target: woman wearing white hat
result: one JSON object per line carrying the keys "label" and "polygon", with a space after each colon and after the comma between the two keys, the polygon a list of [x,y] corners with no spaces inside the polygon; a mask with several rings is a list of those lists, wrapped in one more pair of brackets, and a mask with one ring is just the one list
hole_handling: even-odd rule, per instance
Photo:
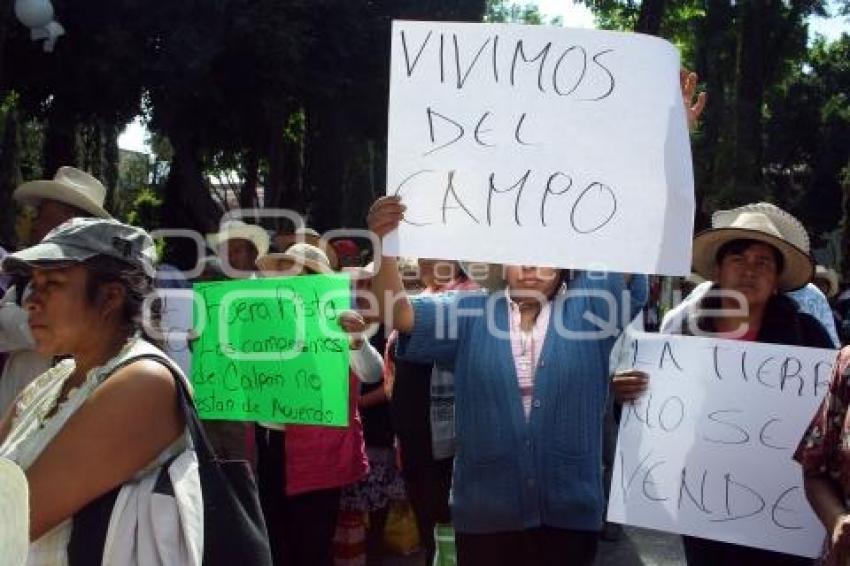
{"label": "woman wearing white hat", "polygon": [[260,226],[246,223],[240,220],[230,220],[222,222],[219,233],[207,234],[207,243],[216,253],[221,260],[224,273],[231,278],[244,278],[252,276],[256,268],[257,258],[266,255],[270,246],[270,235]]}
{"label": "woman wearing white hat", "polygon": [[37,212],[31,229],[30,243],[37,243],[51,230],[60,224],[74,217],[112,218],[105,209],[106,189],[100,181],[84,171],[73,167],[64,166],[59,168],[52,180],[36,180],[27,182],[19,186],[13,193],[13,198],[17,203],[34,207]]}
{"label": "woman wearing white hat", "polygon": [[[112,218],[104,208],[106,189],[101,182],[84,171],[71,167],[60,167],[52,180],[35,180],[24,183],[15,190],[12,197],[19,204],[33,207],[36,212],[28,234],[28,242],[34,245],[43,239],[46,234],[67,220],[87,217]],[[0,352],[10,352],[0,374],[0,416],[4,413],[20,391],[37,376],[51,366],[52,360],[33,351],[34,342],[27,326],[27,314],[21,306],[26,281],[22,281],[10,288],[0,301]]]}
{"label": "woman wearing white hat", "polygon": [[[697,235],[693,244],[694,272],[713,283],[711,290],[700,299],[688,305],[687,315],[680,318],[678,324],[665,330],[674,334],[700,335],[767,343],[824,348],[834,348],[832,340],[821,324],[812,316],[799,311],[796,303],[784,294],[809,284],[814,273],[814,263],[804,249],[808,249],[808,237],[803,226],[791,215],[769,203],[758,203],[730,210],[718,211],[712,218],[712,228]],[[688,565],[751,564],[762,566],[779,565],[810,564],[811,560],[770,551],[694,537],[684,536],[684,545]],[[633,401],[647,388],[648,376],[642,372],[630,371],[614,376],[615,395],[623,402]]]}

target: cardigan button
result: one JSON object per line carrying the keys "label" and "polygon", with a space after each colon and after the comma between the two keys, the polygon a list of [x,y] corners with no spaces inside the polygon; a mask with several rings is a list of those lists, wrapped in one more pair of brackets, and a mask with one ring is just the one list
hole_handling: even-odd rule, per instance
{"label": "cardigan button", "polygon": [[540,399],[535,399],[533,402],[533,407],[536,408],[540,408],[542,404]]}

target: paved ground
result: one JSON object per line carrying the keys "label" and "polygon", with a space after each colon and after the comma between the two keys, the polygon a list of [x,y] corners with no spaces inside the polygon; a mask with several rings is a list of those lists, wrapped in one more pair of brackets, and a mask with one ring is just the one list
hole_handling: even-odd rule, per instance
{"label": "paved ground", "polygon": [[680,536],[643,529],[627,527],[622,539],[616,542],[601,541],[597,561],[598,566],[676,566],[684,564],[684,556]]}
{"label": "paved ground", "polygon": [[[680,536],[643,529],[627,527],[622,538],[616,542],[601,541],[597,561],[597,566],[678,566],[684,564],[684,556]],[[385,562],[385,566],[426,566],[424,558],[420,553],[409,557],[389,557]]]}

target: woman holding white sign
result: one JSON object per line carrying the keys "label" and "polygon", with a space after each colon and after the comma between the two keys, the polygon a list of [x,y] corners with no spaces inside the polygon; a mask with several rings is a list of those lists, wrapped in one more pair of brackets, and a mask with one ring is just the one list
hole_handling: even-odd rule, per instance
{"label": "woman holding white sign", "polygon": [[[819,348],[833,348],[833,341],[821,324],[812,316],[799,311],[797,304],[784,294],[809,284],[814,272],[814,262],[804,250],[808,248],[808,235],[800,222],[788,213],[768,203],[757,203],[734,209],[716,212],[712,219],[712,228],[697,235],[694,241],[693,259],[695,272],[713,283],[712,288],[701,299],[690,304],[678,323],[669,327],[670,333]],[[751,547],[688,536],[684,536],[684,545],[688,566],[727,564],[790,565],[812,564],[810,559]],[[623,402],[633,401],[647,388],[648,376],[641,372],[631,371],[614,376],[615,395]]]}
{"label": "woman holding white sign", "polygon": [[[506,266],[507,290],[489,295],[479,292],[406,297],[394,258],[384,257],[372,285],[382,311],[400,333],[397,357],[421,363],[442,363],[454,367],[457,441],[452,491],[452,517],[456,532],[457,556],[460,566],[537,564],[593,564],[604,508],[601,472],[601,430],[608,387],[607,363],[611,347],[621,329],[646,301],[647,282],[644,276],[574,273],[546,267]],[[406,210],[398,197],[382,197],[371,208],[368,227],[381,238],[397,228]],[[390,306],[385,293],[395,297]]]}

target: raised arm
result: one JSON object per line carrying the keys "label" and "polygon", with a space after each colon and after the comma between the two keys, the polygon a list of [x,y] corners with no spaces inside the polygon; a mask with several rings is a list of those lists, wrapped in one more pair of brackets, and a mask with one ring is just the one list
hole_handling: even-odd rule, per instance
{"label": "raised arm", "polygon": [[697,74],[684,69],[680,69],[680,84],[685,108],[687,113],[688,125],[689,132],[693,132],[696,129],[699,119],[705,107],[707,96],[705,92],[696,93],[698,78]]}
{"label": "raised arm", "polygon": [[[387,326],[395,329],[403,333],[408,333],[412,331],[414,324],[414,312],[410,302],[404,290],[401,277],[399,273],[396,258],[382,255],[379,266],[372,280],[372,292],[375,294],[380,316]],[[378,199],[372,206],[369,212],[367,221],[369,229],[381,239],[397,228],[404,216],[405,207],[400,198],[395,196],[386,196]]]}

